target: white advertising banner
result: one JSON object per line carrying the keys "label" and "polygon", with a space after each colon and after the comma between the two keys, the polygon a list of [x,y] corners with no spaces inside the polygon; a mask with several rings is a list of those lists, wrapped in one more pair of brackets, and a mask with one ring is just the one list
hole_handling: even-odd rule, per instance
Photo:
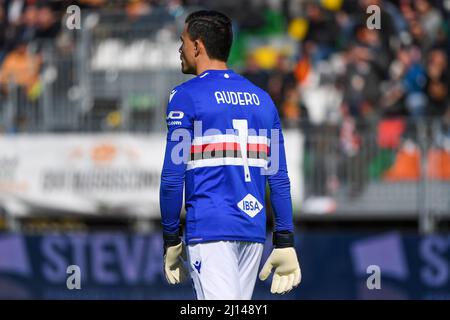
{"label": "white advertising banner", "polygon": [[[24,135],[0,135],[0,204],[12,215],[24,215],[39,212],[46,214],[66,212],[82,214],[129,214],[146,217],[159,217],[159,195],[160,175],[163,163],[166,138],[164,134],[139,135],[115,134],[84,135],[82,134]],[[299,131],[285,132],[286,150],[291,181],[294,207],[301,201],[302,185],[301,178],[302,140]]]}
{"label": "white advertising banner", "polygon": [[108,213],[131,213],[141,215],[158,214],[160,173],[164,157],[165,135],[148,135],[142,136],[121,134],[115,135],[60,135],[21,135],[0,137],[0,199],[10,213],[20,214],[47,209],[62,210],[87,214],[103,212]]}

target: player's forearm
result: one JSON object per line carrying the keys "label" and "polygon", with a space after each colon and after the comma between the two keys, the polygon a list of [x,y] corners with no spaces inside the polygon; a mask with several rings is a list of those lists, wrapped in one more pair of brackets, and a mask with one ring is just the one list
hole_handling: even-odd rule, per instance
{"label": "player's forearm", "polygon": [[270,178],[269,179],[269,184],[271,193],[270,198],[272,207],[274,211],[275,221],[275,231],[293,231],[292,210],[292,203],[290,191],[290,181],[286,171],[282,170]]}
{"label": "player's forearm", "polygon": [[268,176],[268,180],[271,194],[270,197],[272,207],[274,211],[275,221],[275,231],[293,231],[292,201],[291,197],[290,180],[288,175],[285,150],[284,145],[284,139],[282,133],[280,132],[278,151],[278,164],[279,162],[278,170],[275,174]]}
{"label": "player's forearm", "polygon": [[180,179],[176,176],[172,177],[166,177],[161,178],[160,199],[160,206],[162,221],[163,228],[164,232],[169,233],[175,233],[178,231],[180,220],[180,214],[182,206],[183,194],[183,181],[174,181]]}
{"label": "player's forearm", "polygon": [[169,141],[167,146],[165,159],[161,177],[160,192],[160,206],[163,230],[165,233],[172,234],[178,233],[179,228],[181,207],[182,209],[185,165],[181,164],[176,165],[172,162],[170,157],[173,143]]}

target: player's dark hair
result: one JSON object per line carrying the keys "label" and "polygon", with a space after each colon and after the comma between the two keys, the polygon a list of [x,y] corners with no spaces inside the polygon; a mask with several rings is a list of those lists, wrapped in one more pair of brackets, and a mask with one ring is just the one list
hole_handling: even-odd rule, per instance
{"label": "player's dark hair", "polygon": [[233,37],[231,20],[225,15],[219,12],[210,10],[201,10],[189,14],[185,21],[187,25],[187,31],[191,40],[201,39],[204,44],[207,53],[210,58],[226,62],[230,53]]}

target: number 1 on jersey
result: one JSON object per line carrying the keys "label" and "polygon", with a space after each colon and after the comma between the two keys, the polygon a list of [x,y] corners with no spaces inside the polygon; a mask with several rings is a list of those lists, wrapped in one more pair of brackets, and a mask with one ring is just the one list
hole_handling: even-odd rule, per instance
{"label": "number 1 on jersey", "polygon": [[241,153],[241,156],[243,160],[245,181],[247,182],[251,182],[251,178],[249,169],[247,153],[248,128],[248,121],[245,119],[233,119],[233,128],[237,130],[238,130],[238,134]]}

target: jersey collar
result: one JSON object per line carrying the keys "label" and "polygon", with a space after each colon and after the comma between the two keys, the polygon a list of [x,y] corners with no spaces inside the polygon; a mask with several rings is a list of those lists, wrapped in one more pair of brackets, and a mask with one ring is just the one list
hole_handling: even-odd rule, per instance
{"label": "jersey collar", "polygon": [[206,74],[223,74],[227,73],[231,74],[234,73],[233,70],[229,69],[221,70],[209,69],[202,72],[202,73],[197,76],[198,77],[202,77]]}

